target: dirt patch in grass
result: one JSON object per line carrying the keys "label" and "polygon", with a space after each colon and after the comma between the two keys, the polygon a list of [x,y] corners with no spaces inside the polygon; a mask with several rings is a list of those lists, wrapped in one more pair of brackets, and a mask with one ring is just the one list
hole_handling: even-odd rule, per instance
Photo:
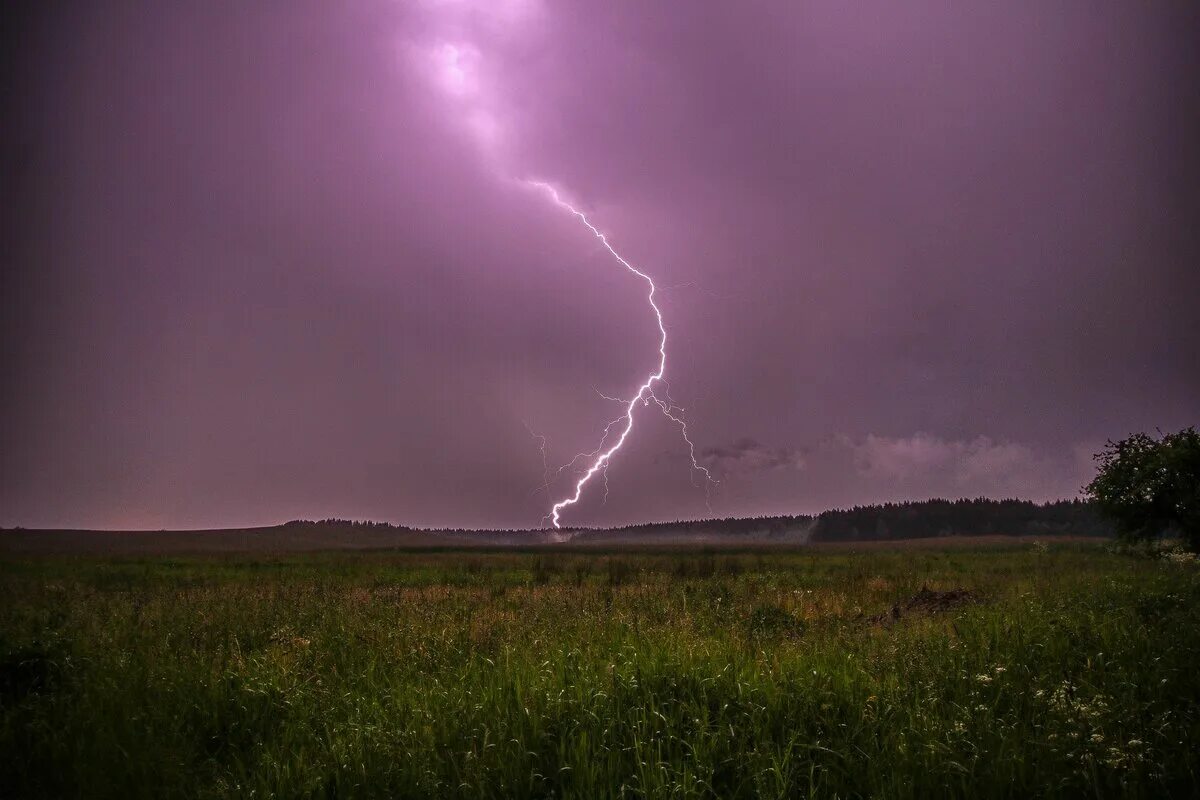
{"label": "dirt patch in grass", "polygon": [[933,590],[924,585],[920,590],[906,601],[894,605],[890,610],[867,618],[868,623],[889,626],[906,616],[917,615],[928,615],[945,612],[980,602],[979,595],[963,588],[941,591]]}

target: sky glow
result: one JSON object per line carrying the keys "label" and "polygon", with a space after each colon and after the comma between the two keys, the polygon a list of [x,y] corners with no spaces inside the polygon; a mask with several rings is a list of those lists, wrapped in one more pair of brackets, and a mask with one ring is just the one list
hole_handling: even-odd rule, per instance
{"label": "sky glow", "polygon": [[0,526],[190,528],[268,524],[295,518],[368,518],[424,527],[522,528],[557,521],[566,528],[799,512],[926,497],[1077,497],[1106,438],[1197,424],[1200,350],[1196,324],[1200,159],[1195,158],[1199,5],[1072,1],[1034,8],[924,0],[867,7],[828,0],[753,3],[543,3],[532,0],[298,0],[284,4],[96,0],[67,11],[33,3],[9,25],[10,113],[5,117],[6,267],[0,287]]}
{"label": "sky glow", "polygon": [[[586,486],[598,474],[603,476],[605,502],[608,497],[608,468],[632,432],[637,408],[654,404],[666,418],[676,425],[687,448],[691,470],[703,476],[706,507],[711,511],[710,488],[718,483],[708,468],[698,463],[694,444],[689,435],[684,409],[673,405],[668,396],[662,400],[655,394],[655,385],[665,381],[667,362],[667,333],[662,310],[655,300],[657,287],[649,274],[633,266],[613,248],[606,235],[591,223],[585,214],[565,199],[550,182],[530,179],[514,179],[496,150],[499,127],[496,117],[489,109],[496,104],[481,95],[481,71],[484,61],[481,51],[472,44],[442,42],[428,49],[418,49],[430,62],[437,84],[456,100],[469,128],[499,176],[536,190],[560,209],[575,217],[623,268],[647,284],[646,302],[654,316],[659,334],[657,364],[628,399],[612,398],[625,406],[623,417],[607,423],[597,449],[579,454],[553,472],[554,479],[569,469],[577,476],[572,491],[552,505],[542,522],[549,521],[556,529],[561,527],[564,510],[578,503]],[[505,16],[514,18],[527,9],[509,7]],[[536,435],[540,450],[545,456],[546,436]],[[607,443],[615,425],[618,429],[613,444]],[[583,471],[575,471],[577,462],[583,463]],[[549,492],[551,479],[544,475]]]}

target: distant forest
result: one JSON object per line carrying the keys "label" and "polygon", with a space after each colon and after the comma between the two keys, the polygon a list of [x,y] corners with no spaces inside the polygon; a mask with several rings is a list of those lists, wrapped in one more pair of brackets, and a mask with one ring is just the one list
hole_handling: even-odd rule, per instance
{"label": "distant forest", "polygon": [[952,500],[936,499],[829,510],[815,516],[807,515],[709,520],[629,526],[618,530],[622,533],[655,533],[669,531],[684,533],[785,539],[803,535],[813,542],[873,541],[967,535],[1049,536],[1062,535],[1109,537],[1115,535],[1112,525],[1102,517],[1094,503],[1080,500],[1065,500],[1040,504],[1025,500],[976,498]]}
{"label": "distant forest", "polygon": [[[890,540],[966,535],[1045,536],[1062,535],[1112,537],[1115,531],[1091,501],[1067,500],[1039,504],[1027,500],[978,498],[953,500],[936,499],[829,510],[816,515],[716,519],[635,525],[615,529],[575,531],[577,541],[600,540],[617,535],[623,540],[644,536],[648,541],[663,536],[711,536],[827,542]],[[379,522],[328,519],[317,522],[297,520],[288,525],[321,525],[406,531],[412,529]],[[508,536],[538,538],[546,531],[510,531]],[[443,531],[467,536],[486,535],[483,531]]]}
{"label": "distant forest", "polygon": [[849,509],[827,511],[818,515],[813,541],[842,541],[923,538],[953,535],[1073,535],[1106,537],[1114,535],[1113,527],[1100,513],[1094,503],[1080,500],[1060,501],[1042,504],[1013,499],[999,500],[979,498],[953,500],[933,499],[924,501],[853,507]]}

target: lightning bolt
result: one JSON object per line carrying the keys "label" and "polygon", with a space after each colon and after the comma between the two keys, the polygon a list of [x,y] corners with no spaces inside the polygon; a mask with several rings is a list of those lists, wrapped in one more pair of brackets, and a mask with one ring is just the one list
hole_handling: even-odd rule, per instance
{"label": "lightning bolt", "polygon": [[[647,284],[647,302],[654,313],[660,336],[658,350],[659,356],[657,368],[646,377],[630,399],[604,397],[625,403],[625,414],[608,424],[596,450],[578,455],[558,472],[584,458],[592,458],[587,468],[576,481],[573,493],[553,504],[548,517],[556,529],[561,527],[562,511],[579,502],[585,487],[598,472],[603,476],[606,500],[608,492],[607,470],[612,458],[623,446],[634,426],[634,413],[639,403],[646,406],[653,402],[667,418],[679,426],[684,440],[688,447],[693,473],[698,471],[704,474],[707,506],[709,485],[717,482],[706,467],[696,462],[694,445],[689,436],[685,419],[672,412],[685,412],[670,401],[669,390],[664,378],[667,364],[667,334],[661,310],[655,300],[657,288],[650,275],[633,266],[613,248],[606,236],[590,222],[585,214],[563,198],[554,186],[541,180],[526,180],[526,184],[544,193],[555,205],[571,214],[584,225],[620,265]],[[621,424],[623,419],[623,426],[614,443],[606,449],[605,445],[613,426]],[[655,395],[654,384],[662,381],[666,387],[666,402]]]}

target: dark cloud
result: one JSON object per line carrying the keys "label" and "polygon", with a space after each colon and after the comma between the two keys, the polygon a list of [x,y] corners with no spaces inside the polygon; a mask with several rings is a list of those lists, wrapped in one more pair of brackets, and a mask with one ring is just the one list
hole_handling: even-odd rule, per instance
{"label": "dark cloud", "polygon": [[[0,290],[0,525],[240,525],[298,517],[371,517],[423,525],[535,525],[572,475],[542,492],[541,435],[552,465],[591,450],[615,407],[595,392],[624,397],[653,366],[656,331],[639,286],[577,224],[513,179],[552,179],[592,215],[623,253],[656,276],[671,341],[668,377],[700,455],[726,473],[711,499],[715,514],[776,513],[935,493],[1073,494],[1081,478],[1080,453],[1109,436],[1196,423],[1200,406],[1197,241],[1196,7],[1079,1],[1019,8],[929,1],[866,8],[842,3],[690,4],[687,11],[640,3],[549,4],[535,1],[208,3],[27,4],[5,28],[4,275]],[[610,473],[608,502],[591,490],[570,521],[590,525],[707,514],[676,428],[647,409]]]}
{"label": "dark cloud", "polygon": [[707,447],[701,451],[700,458],[706,465],[721,474],[733,472],[754,472],[778,469],[803,469],[805,462],[803,457],[799,452],[785,448],[770,448],[748,437],[744,437],[728,445]]}

